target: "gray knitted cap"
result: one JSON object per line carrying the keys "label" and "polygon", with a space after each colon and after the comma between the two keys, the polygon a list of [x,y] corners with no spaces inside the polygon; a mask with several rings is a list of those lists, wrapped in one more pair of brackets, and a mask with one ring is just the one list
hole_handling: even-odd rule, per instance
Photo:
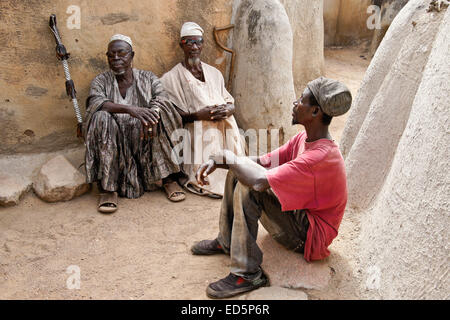
{"label": "gray knitted cap", "polygon": [[341,82],[332,79],[321,77],[308,83],[307,87],[311,90],[324,113],[332,117],[340,116],[344,114],[350,109],[352,102],[352,96],[350,91],[346,85]]}

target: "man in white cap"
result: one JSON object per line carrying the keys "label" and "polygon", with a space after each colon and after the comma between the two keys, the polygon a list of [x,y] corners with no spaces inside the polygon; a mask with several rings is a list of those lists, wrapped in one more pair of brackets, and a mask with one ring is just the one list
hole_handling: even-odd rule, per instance
{"label": "man in white cap", "polygon": [[309,83],[299,100],[295,101],[292,111],[292,125],[301,124],[306,129],[296,135],[286,144],[271,153],[258,158],[244,158],[237,162],[236,155],[228,151],[216,154],[200,167],[196,176],[200,185],[208,182],[204,179],[218,167],[229,169],[221,208],[218,237],[213,240],[202,240],[191,247],[192,254],[205,255],[225,253],[231,256],[231,273],[226,277],[207,286],[207,296],[214,298],[226,298],[268,285],[268,280],[261,268],[263,255],[256,242],[259,220],[276,241],[288,249],[302,254],[307,261],[320,260],[325,258],[330,254],[328,247],[337,235],[339,226],[343,216],[347,200],[346,176],[344,161],[338,147],[332,139],[328,129],[332,117],[341,115],[347,112],[351,105],[352,97],[347,87],[338,81],[321,77]]}
{"label": "man in white cap", "polygon": [[179,44],[184,53],[184,59],[168,72],[161,77],[161,81],[171,100],[176,106],[183,120],[185,132],[190,143],[184,144],[190,148],[189,152],[183,149],[183,168],[190,178],[183,184],[187,189],[194,193],[218,198],[222,198],[226,174],[226,170],[219,169],[209,177],[210,185],[199,185],[195,177],[195,172],[203,161],[213,152],[228,149],[239,155],[244,155],[244,145],[240,136],[238,127],[233,115],[235,110],[234,99],[226,89],[224,83],[224,79],[220,71],[200,60],[201,53],[204,45],[203,30],[199,25],[193,22],[185,22],[181,28]]}
{"label": "man in white cap", "polygon": [[182,119],[169,100],[159,79],[151,72],[132,68],[132,62],[134,57],[133,44],[129,37],[117,33],[110,39],[106,53],[110,70],[100,74],[92,82],[86,104],[86,117],[83,127],[86,144],[86,170],[88,183],[97,182],[100,193],[98,210],[103,213],[112,213],[118,209],[118,195],[129,198],[138,198],[146,191],[154,190],[161,182],[171,201],[182,201],[185,197],[185,193],[176,181],[183,175],[180,166],[171,158],[171,151],[178,141],[171,141],[172,132],[182,127]]}

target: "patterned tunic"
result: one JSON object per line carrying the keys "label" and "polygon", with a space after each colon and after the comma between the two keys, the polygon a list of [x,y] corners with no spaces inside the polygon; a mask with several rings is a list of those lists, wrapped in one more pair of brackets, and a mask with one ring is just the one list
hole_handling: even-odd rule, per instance
{"label": "patterned tunic", "polygon": [[[99,75],[92,81],[89,96],[86,103],[86,116],[83,128],[86,145],[86,170],[88,183],[98,181],[105,191],[117,191],[119,195],[129,198],[138,198],[146,191],[155,190],[157,182],[170,175],[181,171],[178,160],[172,161],[172,149],[180,142],[171,140],[172,132],[182,127],[182,120],[172,103],[167,100],[167,96],[159,80],[152,72],[141,70],[133,69],[134,82],[127,90],[125,98],[121,96],[116,78],[112,72],[108,71]],[[100,110],[103,104],[108,101],[136,107],[149,108],[159,108],[160,120],[157,126],[157,134],[155,138],[140,140],[141,121],[127,114],[111,113]]]}

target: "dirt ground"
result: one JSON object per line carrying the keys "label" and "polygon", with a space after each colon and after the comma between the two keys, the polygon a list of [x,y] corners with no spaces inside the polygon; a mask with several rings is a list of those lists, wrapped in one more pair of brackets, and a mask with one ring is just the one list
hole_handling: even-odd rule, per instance
{"label": "dirt ground", "polygon": [[[216,237],[218,230],[218,217],[220,201],[189,194],[183,203],[170,203],[162,191],[151,192],[136,200],[120,199],[120,209],[113,215],[101,215],[96,211],[97,189],[90,192],[69,202],[51,204],[42,202],[32,193],[27,194],[18,206],[0,209],[0,299],[206,299],[205,290],[208,283],[219,279],[229,273],[229,259],[225,256],[200,257],[191,255],[189,249],[194,241]],[[346,260],[345,252],[351,249],[351,242],[358,230],[349,218],[344,216],[339,235],[330,248],[333,254],[328,258],[330,267],[336,271],[329,289],[320,292],[306,291],[311,299],[346,299],[354,297],[357,284],[353,280],[352,262]],[[326,49],[326,76],[344,81],[355,96],[370,60],[359,57],[364,54],[361,48]],[[80,269],[80,289],[68,289],[67,282],[71,276],[67,271],[72,266]],[[332,120],[331,132],[334,138],[339,142],[346,118]]]}

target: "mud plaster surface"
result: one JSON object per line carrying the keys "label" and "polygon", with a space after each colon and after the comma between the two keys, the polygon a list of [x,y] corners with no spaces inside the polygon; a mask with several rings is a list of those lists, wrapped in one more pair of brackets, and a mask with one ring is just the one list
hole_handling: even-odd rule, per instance
{"label": "mud plaster surface", "polygon": [[[348,215],[361,218],[360,238],[355,241],[359,248],[355,252],[361,262],[357,265],[364,273],[361,283],[364,298],[376,299],[449,299],[449,241],[448,224],[450,175],[448,169],[449,139],[448,130],[449,126],[448,107],[450,103],[450,65],[449,61],[450,41],[448,31],[450,24],[450,11],[427,11],[429,0],[412,0],[399,14],[387,34],[376,54],[361,86],[361,97],[365,97],[368,92],[367,88],[377,88],[377,80],[366,81],[372,70],[385,77],[372,103],[361,101],[355,104],[357,115],[362,111],[361,107],[370,105],[366,118],[346,159],[349,197],[346,209],[360,207]],[[382,98],[396,106],[397,113],[406,118],[406,125],[402,125],[400,121],[388,122],[383,104],[377,104],[377,98]],[[383,163],[384,169],[379,169],[380,157],[390,147],[394,155],[391,161]],[[370,147],[358,153],[353,152],[363,138]],[[379,59],[389,55],[395,58],[392,66],[386,65],[386,59]],[[368,165],[357,172],[351,163]],[[346,129],[350,127],[356,113],[350,113]],[[382,132],[383,141],[377,142],[375,138],[378,132]],[[373,187],[369,182],[374,178],[379,179],[378,185]],[[396,38],[406,38],[403,44],[392,40]],[[390,93],[383,85],[387,83],[394,89]],[[410,59],[404,55],[411,51],[415,52]],[[344,131],[341,142],[348,137]],[[412,64],[413,69],[401,68]],[[397,103],[398,96],[404,97]],[[398,79],[397,74],[405,75]],[[360,191],[360,197],[354,197]],[[408,81],[411,85],[404,85]]]}

